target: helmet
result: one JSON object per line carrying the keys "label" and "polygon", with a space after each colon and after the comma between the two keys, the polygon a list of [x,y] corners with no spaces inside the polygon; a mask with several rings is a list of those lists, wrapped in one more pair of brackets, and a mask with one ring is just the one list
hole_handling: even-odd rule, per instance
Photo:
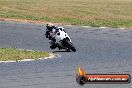
{"label": "helmet", "polygon": [[47,29],[51,31],[54,27],[54,25],[50,23],[49,23],[46,25]]}
{"label": "helmet", "polygon": [[54,24],[48,23],[46,27],[51,27],[55,25],[52,25]]}

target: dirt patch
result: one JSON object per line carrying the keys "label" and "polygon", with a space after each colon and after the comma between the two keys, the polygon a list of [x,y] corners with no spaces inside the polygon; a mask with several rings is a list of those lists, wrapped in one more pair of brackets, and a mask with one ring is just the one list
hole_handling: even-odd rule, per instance
{"label": "dirt patch", "polygon": [[[8,21],[21,22],[29,23],[38,24],[44,24],[51,23],[53,22],[48,22],[36,21],[29,20],[23,19],[18,19],[6,18],[0,18],[0,21]],[[55,25],[69,25],[71,24],[61,23],[52,23]]]}
{"label": "dirt patch", "polygon": [[[21,22],[27,23],[40,24],[44,24],[51,23],[53,22],[47,22],[39,21],[35,21],[23,19],[19,19],[5,18],[0,18],[0,21],[8,21]],[[62,23],[53,23],[55,25],[59,26],[70,25],[71,26],[75,24]],[[125,29],[132,29],[132,27],[123,27],[124,30]],[[122,27],[120,27],[121,28],[122,30]],[[80,24],[80,26],[81,26],[81,25]]]}

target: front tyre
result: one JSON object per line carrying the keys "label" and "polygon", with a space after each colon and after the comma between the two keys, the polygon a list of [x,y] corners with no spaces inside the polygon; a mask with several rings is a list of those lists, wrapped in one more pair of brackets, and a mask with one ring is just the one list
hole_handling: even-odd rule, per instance
{"label": "front tyre", "polygon": [[74,53],[76,51],[75,47],[73,45],[68,39],[64,39],[62,43],[63,45],[69,49],[71,49]]}

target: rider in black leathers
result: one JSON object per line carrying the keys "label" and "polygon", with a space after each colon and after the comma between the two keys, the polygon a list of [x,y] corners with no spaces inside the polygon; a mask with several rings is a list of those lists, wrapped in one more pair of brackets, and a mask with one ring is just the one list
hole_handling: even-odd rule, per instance
{"label": "rider in black leathers", "polygon": [[47,27],[46,32],[45,34],[47,39],[48,37],[50,41],[52,38],[50,35],[51,32],[52,34],[53,30],[53,29],[57,29],[57,27],[52,24],[47,24],[46,27],[46,29]]}
{"label": "rider in black leathers", "polygon": [[46,29],[47,27],[46,32],[45,34],[47,39],[48,37],[50,41],[51,39],[50,45],[51,43],[50,48],[52,49],[54,49],[58,46],[55,44],[55,40],[56,41],[54,37],[53,38],[51,34],[53,33],[53,29],[55,29],[56,31],[57,27],[50,23],[46,25]]}
{"label": "rider in black leathers", "polygon": [[50,48],[53,49],[54,49],[58,46],[54,43],[56,42],[55,38],[51,35],[55,33],[53,33],[54,28],[56,33],[59,29],[60,30],[66,32],[63,28],[63,30],[58,28],[59,27],[54,26],[54,25],[50,23],[46,25],[46,29],[47,27],[46,32],[45,34],[47,39],[48,37],[50,41],[51,40],[50,44],[51,44]]}

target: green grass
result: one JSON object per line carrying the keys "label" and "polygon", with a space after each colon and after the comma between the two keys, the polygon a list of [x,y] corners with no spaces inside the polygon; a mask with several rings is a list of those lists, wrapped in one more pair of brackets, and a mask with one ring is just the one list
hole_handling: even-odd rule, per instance
{"label": "green grass", "polygon": [[10,48],[0,48],[0,61],[6,61],[15,60],[16,61],[26,59],[34,59],[43,58],[49,56],[49,53],[47,52],[31,51],[23,50],[22,49]]}
{"label": "green grass", "polygon": [[7,18],[20,19],[24,19],[36,21],[51,22],[58,23],[62,23],[78,25],[84,25],[99,26],[118,27],[132,27],[132,0],[0,0],[0,18]]}

